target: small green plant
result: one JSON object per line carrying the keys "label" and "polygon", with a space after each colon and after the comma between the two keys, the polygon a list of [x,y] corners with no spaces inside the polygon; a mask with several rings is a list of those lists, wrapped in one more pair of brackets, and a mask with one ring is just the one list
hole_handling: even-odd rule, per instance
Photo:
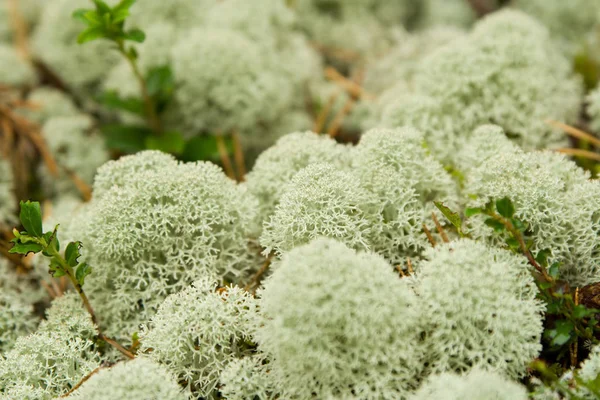
{"label": "small green plant", "polygon": [[[532,272],[539,290],[539,297],[546,305],[546,321],[543,337],[546,343],[543,355],[561,361],[570,355],[570,365],[576,365],[579,340],[597,345],[600,330],[595,317],[600,311],[579,303],[577,288],[573,289],[564,281],[560,279],[560,262],[550,263],[551,255],[551,249],[538,250],[535,255],[531,250],[535,242],[529,235],[531,226],[517,217],[515,206],[509,198],[505,197],[494,201],[490,201],[483,207],[465,209],[464,214],[467,218],[477,215],[481,215],[485,217],[484,223],[493,229],[495,234],[504,241],[508,248],[517,253],[523,254],[534,269]],[[464,222],[458,213],[451,210],[443,204],[436,202],[436,206],[449,220],[461,236],[469,236],[468,232],[464,232]]]}
{"label": "small green plant", "polygon": [[58,236],[58,225],[51,231],[43,231],[41,208],[39,202],[20,201],[20,219],[24,232],[13,228],[14,239],[10,240],[14,245],[8,252],[25,255],[32,253],[36,254],[40,253],[49,259],[49,272],[54,278],[65,276],[70,280],[83,302],[91,317],[92,321],[99,329],[99,339],[103,340],[110,344],[129,357],[134,358],[131,353],[113,340],[103,335],[100,330],[97,318],[89,300],[83,289],[86,277],[92,273],[92,267],[85,262],[79,262],[82,243],[78,241],[70,242],[66,247],[63,256]]}

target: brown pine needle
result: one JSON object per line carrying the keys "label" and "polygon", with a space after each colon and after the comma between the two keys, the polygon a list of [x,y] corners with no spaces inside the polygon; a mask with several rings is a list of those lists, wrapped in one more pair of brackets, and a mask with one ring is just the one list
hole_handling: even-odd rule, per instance
{"label": "brown pine needle", "polygon": [[406,277],[406,275],[399,264],[398,266],[397,264],[396,269],[399,273],[402,278]]}
{"label": "brown pine needle", "polygon": [[561,129],[566,133],[571,136],[576,138],[590,143],[597,147],[600,147],[600,139],[584,131],[574,127],[557,121],[551,120],[547,120],[546,123],[554,127]]}
{"label": "brown pine needle", "polygon": [[270,265],[273,257],[273,253],[271,253],[267,258],[261,267],[252,278],[250,281],[244,288],[245,291],[250,291],[250,289],[254,288],[252,291],[253,294],[255,292],[258,285],[262,276],[266,272]]}
{"label": "brown pine needle", "polygon": [[410,274],[410,275],[414,275],[414,272],[411,259],[409,258],[411,257],[407,257],[407,264],[408,270]]}
{"label": "brown pine needle", "polygon": [[103,340],[108,343],[114,347],[120,352],[130,359],[134,359],[135,355],[118,343],[114,340],[108,337],[101,333],[97,336],[102,340]]}
{"label": "brown pine needle", "polygon": [[219,134],[216,134],[216,140],[217,146],[223,167],[226,174],[231,179],[235,180],[235,175],[231,160],[228,153],[223,137]]}
{"label": "brown pine needle", "polygon": [[597,161],[600,161],[600,154],[590,151],[580,149],[566,148],[560,148],[555,151],[565,154],[589,159]]}
{"label": "brown pine needle", "polygon": [[332,138],[336,137],[342,125],[343,121],[346,116],[352,109],[354,105],[354,100],[350,99],[345,103],[342,109],[338,111],[331,124],[327,132],[328,135]]}
{"label": "brown pine needle", "polygon": [[74,184],[82,196],[82,197],[85,202],[89,202],[92,197],[92,188],[84,181],[73,171],[67,168],[64,168],[67,174]]}
{"label": "brown pine needle", "polygon": [[103,366],[99,366],[93,370],[88,374],[81,379],[73,388],[66,393],[61,396],[60,397],[60,398],[64,398],[68,397],[80,387],[84,383],[88,380],[95,374],[102,369],[107,368]]}
{"label": "brown pine needle", "polygon": [[31,58],[29,49],[28,38],[28,29],[27,24],[19,8],[19,0],[8,0],[8,5],[10,16],[13,26],[15,46],[17,50],[24,59],[28,60]]}
{"label": "brown pine needle", "polygon": [[441,236],[444,243],[449,243],[449,240],[446,233],[444,229],[439,222],[435,214],[435,213],[432,212],[432,217],[435,224],[438,232]]}
{"label": "brown pine needle", "polygon": [[243,150],[239,134],[237,130],[232,133],[233,146],[234,150],[234,158],[236,166],[238,177],[238,181],[241,182],[245,181],[246,170],[245,167],[245,162]]}
{"label": "brown pine needle", "polygon": [[363,97],[367,99],[374,99],[375,96],[366,92],[360,85],[353,81],[345,77],[334,68],[332,67],[326,67],[325,70],[325,77],[330,80],[331,80],[345,90],[349,94],[353,97],[357,99]]}
{"label": "brown pine needle", "polygon": [[336,100],[340,93],[338,90],[330,95],[326,104],[321,110],[316,120],[313,128],[313,132],[317,133],[321,133],[324,128],[326,122],[331,112],[331,110]]}
{"label": "brown pine needle", "polygon": [[436,242],[433,236],[430,231],[424,223],[423,224],[423,230],[426,235],[428,239],[428,240],[432,246],[433,247],[435,247],[437,243]]}

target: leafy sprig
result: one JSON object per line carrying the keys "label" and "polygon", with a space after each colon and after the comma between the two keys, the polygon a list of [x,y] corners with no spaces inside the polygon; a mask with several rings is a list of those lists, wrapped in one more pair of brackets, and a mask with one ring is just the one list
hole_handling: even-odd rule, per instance
{"label": "leafy sprig", "polygon": [[[535,255],[532,251],[534,240],[531,236],[531,228],[528,223],[518,218],[514,204],[508,197],[496,200],[492,200],[482,207],[464,209],[464,217],[468,218],[478,215],[485,216],[484,223],[493,229],[496,235],[503,239],[508,248],[513,251],[524,255],[528,260],[530,265],[534,268],[532,272],[539,290],[539,297],[546,305],[546,324],[543,337],[547,344],[545,351],[554,355],[559,360],[570,354],[572,365],[576,364],[577,354],[577,346],[580,340],[598,343],[598,336],[600,332],[596,315],[600,314],[600,310],[579,303],[578,294],[578,289],[572,290],[566,282],[560,279],[560,262],[550,263],[551,255],[551,249],[541,249]],[[465,222],[459,213],[451,210],[437,201],[436,206],[446,217],[456,229],[461,237],[471,237],[464,229]]]}
{"label": "leafy sprig", "polygon": [[40,203],[31,201],[20,201],[20,221],[25,231],[13,230],[14,237],[11,241],[14,245],[9,251],[10,253],[26,255],[32,253],[36,254],[40,253],[49,259],[49,273],[54,277],[67,276],[78,293],[91,317],[92,321],[98,328],[98,337],[116,348],[130,358],[134,358],[133,354],[118,343],[102,334],[96,315],[86,294],[83,289],[86,277],[92,273],[92,267],[85,262],[80,262],[82,243],[78,241],[68,242],[63,255],[61,251],[61,247],[58,236],[58,225],[51,231],[43,232],[42,215]]}

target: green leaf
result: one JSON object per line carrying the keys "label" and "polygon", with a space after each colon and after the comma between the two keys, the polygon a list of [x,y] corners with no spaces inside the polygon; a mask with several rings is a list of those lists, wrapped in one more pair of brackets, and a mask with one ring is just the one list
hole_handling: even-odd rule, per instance
{"label": "green leaf", "polygon": [[75,276],[78,283],[82,286],[84,285],[85,278],[92,273],[92,267],[91,267],[86,263],[81,263],[77,268]]}
{"label": "green leaf", "polygon": [[[183,161],[191,162],[192,161],[196,161],[213,160],[211,161],[219,160],[220,157],[215,136],[211,135],[200,135],[202,136],[197,136],[191,139],[186,143],[185,148],[180,157]],[[231,139],[225,138],[227,147],[231,150]]]}
{"label": "green leaf", "polygon": [[171,132],[164,132],[159,136],[148,136],[146,139],[146,148],[153,150],[158,150],[169,153],[176,154],[181,154],[183,151],[186,143],[182,135],[178,132],[173,131]]}
{"label": "green leaf", "polygon": [[146,79],[147,85],[147,91],[150,96],[155,96],[161,94],[165,94],[170,95],[174,88],[174,77],[171,68],[168,66],[164,66],[151,69],[147,75]]}
{"label": "green leaf", "polygon": [[556,346],[561,346],[569,342],[571,338],[574,328],[573,322],[566,320],[560,320],[556,321],[555,330],[554,328],[555,334],[552,339],[551,345]]}
{"label": "green leaf", "polygon": [[110,13],[111,11],[111,9],[108,4],[101,0],[92,0],[96,6],[97,10],[100,15],[104,15],[106,13]]}
{"label": "green leaf", "polygon": [[503,231],[507,228],[502,223],[492,218],[489,218],[485,220],[485,224],[493,228],[498,233]]}
{"label": "green leaf", "polygon": [[541,265],[545,267],[549,266],[548,265],[548,258],[551,254],[551,251],[548,249],[544,249],[539,251],[535,257],[535,260]]}
{"label": "green leaf", "polygon": [[466,208],[465,211],[465,216],[468,217],[482,213],[484,210],[481,208]]}
{"label": "green leaf", "polygon": [[520,244],[518,240],[513,237],[510,237],[506,239],[506,242],[510,249],[517,251],[520,247]]}
{"label": "green leaf", "polygon": [[66,271],[60,269],[58,270],[50,271],[50,274],[55,278],[61,277],[66,275]]}
{"label": "green leaf", "polygon": [[43,247],[41,244],[37,243],[15,243],[11,249],[10,248],[9,253],[26,255],[30,253],[38,253],[42,251]]}
{"label": "green leaf", "polygon": [[600,310],[588,308],[584,305],[578,305],[573,308],[573,315],[574,317],[579,319],[591,317],[598,313],[599,311]]}
{"label": "green leaf", "polygon": [[112,22],[116,23],[124,21],[129,15],[129,9],[135,2],[135,0],[123,0],[112,9],[112,17],[113,15]]}
{"label": "green leaf", "polygon": [[133,97],[121,98],[116,91],[107,91],[98,96],[97,101],[107,107],[113,109],[124,110],[140,116],[145,116],[145,112],[144,103],[142,99]]}
{"label": "green leaf", "polygon": [[82,22],[88,24],[89,22],[88,18],[86,18],[86,14],[91,11],[95,13],[96,12],[92,10],[82,9],[76,9],[72,14],[72,18],[73,18]]}
{"label": "green leaf", "polygon": [[46,232],[44,235],[44,240],[46,241],[47,245],[47,246],[42,253],[47,256],[50,257],[52,256],[51,250],[54,250],[54,252],[59,252],[60,250],[60,244],[59,242],[57,233],[58,225],[56,225],[56,226],[52,232]]}
{"label": "green leaf", "polygon": [[459,232],[463,232],[461,230],[462,225],[462,221],[459,214],[453,211],[442,203],[440,202],[434,201],[435,206],[439,209],[442,213],[451,223],[451,224],[455,226]]}
{"label": "green leaf", "polygon": [[556,262],[551,265],[549,269],[549,275],[555,280],[559,278],[559,275],[560,263]]}
{"label": "green leaf", "polygon": [[134,153],[146,149],[145,141],[147,137],[153,134],[151,130],[144,126],[125,125],[113,124],[103,126],[101,129],[105,137],[107,147],[111,149],[120,151],[126,153]]}
{"label": "green leaf", "polygon": [[145,34],[142,30],[135,28],[126,32],[123,38],[127,40],[133,41],[139,43],[143,43],[145,40],[146,35]]}
{"label": "green leaf", "polygon": [[70,242],[67,246],[65,250],[65,259],[67,263],[68,264],[72,267],[75,267],[78,263],[78,259],[81,255],[79,250],[80,250],[82,246],[81,242]]}
{"label": "green leaf", "polygon": [[92,27],[85,30],[78,35],[77,42],[81,44],[105,37],[106,33],[105,28],[101,26],[96,27]]}
{"label": "green leaf", "polygon": [[29,235],[36,237],[41,238],[43,234],[42,221],[41,207],[39,202],[35,202],[27,201],[26,202],[20,201],[20,219],[21,223],[26,230]]}
{"label": "green leaf", "polygon": [[509,198],[505,197],[501,199],[496,201],[496,209],[500,215],[506,218],[512,218],[515,212],[515,210],[514,206],[512,202]]}

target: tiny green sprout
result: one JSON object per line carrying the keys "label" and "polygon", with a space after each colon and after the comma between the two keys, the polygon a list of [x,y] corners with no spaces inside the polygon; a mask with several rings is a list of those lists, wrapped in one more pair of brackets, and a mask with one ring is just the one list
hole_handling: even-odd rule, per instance
{"label": "tiny green sprout", "polygon": [[462,220],[459,214],[453,211],[442,203],[443,202],[434,201],[434,204],[450,222],[457,230],[460,236],[464,238],[465,234],[462,229]]}
{"label": "tiny green sprout", "polygon": [[54,277],[68,276],[74,285],[79,291],[83,285],[86,277],[92,272],[92,268],[86,263],[80,263],[78,259],[80,255],[81,242],[71,242],[66,246],[64,257],[60,254],[60,243],[58,239],[58,225],[51,231],[43,232],[41,208],[39,202],[21,201],[20,221],[26,231],[20,232],[16,229],[13,230],[15,238],[11,241],[14,246],[8,252],[25,255],[32,253],[36,254],[41,253],[50,259],[49,268],[49,273]]}
{"label": "tiny green sprout", "polygon": [[135,2],[135,0],[123,0],[118,4],[112,8],[101,0],[92,0],[96,6],[96,10],[86,9],[78,9],[73,13],[73,17],[86,24],[87,28],[78,35],[78,43],[84,43],[98,39],[105,39],[117,42],[122,42],[127,40],[141,43],[145,40],[145,36],[144,32],[136,28],[126,31],[124,28],[126,18],[129,16],[129,9]]}

